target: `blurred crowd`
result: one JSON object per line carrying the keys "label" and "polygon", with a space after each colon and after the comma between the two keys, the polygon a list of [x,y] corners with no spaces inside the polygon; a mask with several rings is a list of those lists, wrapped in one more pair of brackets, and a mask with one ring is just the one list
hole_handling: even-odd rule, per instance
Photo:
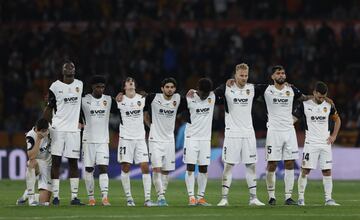
{"label": "blurred crowd", "polygon": [[[59,77],[59,66],[65,57],[75,61],[77,77],[87,83],[92,74],[103,74],[108,78],[107,93],[114,96],[121,88],[121,83],[125,76],[130,75],[136,78],[140,88],[148,92],[158,92],[160,79],[170,76],[175,77],[179,83],[179,90],[183,95],[187,89],[195,87],[197,79],[204,76],[212,78],[216,87],[230,77],[237,63],[246,62],[250,67],[250,83],[269,83],[269,67],[276,64],[285,66],[289,81],[307,94],[311,93],[313,83],[317,80],[324,80],[330,88],[329,95],[335,102],[343,120],[343,129],[360,130],[360,79],[358,75],[360,68],[360,34],[351,22],[344,22],[338,35],[330,25],[324,22],[315,30],[306,28],[300,21],[292,29],[282,25],[276,31],[265,28],[256,28],[245,34],[236,27],[210,27],[197,23],[190,27],[182,24],[181,20],[216,19],[231,19],[232,17],[250,19],[291,18],[299,13],[305,18],[340,18],[344,17],[356,18],[360,13],[351,13],[357,6],[356,1],[347,1],[342,5],[337,5],[335,1],[278,1],[258,1],[254,4],[247,1],[218,0],[210,1],[195,0],[183,1],[144,1],[106,0],[102,1],[80,0],[59,0],[49,1],[45,0],[27,1],[1,1],[0,16],[5,25],[0,25],[0,130],[5,130],[10,133],[30,129],[44,108],[47,90],[51,83]],[[158,19],[162,18],[177,20],[175,25],[162,24],[155,27],[143,25],[127,25],[116,20],[147,19]],[[254,109],[254,123],[257,131],[265,130],[264,103],[257,103]],[[223,112],[220,108],[215,114],[214,129],[219,131],[223,130]],[[39,25],[37,21],[61,21],[45,25]],[[290,4],[297,4],[298,10],[290,10]],[[63,21],[87,21],[68,23],[62,26]],[[13,23],[21,21],[33,21],[27,24]],[[326,2],[326,6],[318,7],[319,2]],[[330,5],[332,10],[323,10]]]}

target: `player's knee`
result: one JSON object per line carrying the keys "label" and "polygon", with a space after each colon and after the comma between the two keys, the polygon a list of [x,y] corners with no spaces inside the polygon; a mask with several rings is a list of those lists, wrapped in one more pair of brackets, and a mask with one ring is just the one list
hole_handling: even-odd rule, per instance
{"label": "player's knee", "polygon": [[303,168],[301,173],[302,177],[304,177],[310,173],[310,169],[305,169]]}
{"label": "player's knee", "polygon": [[60,168],[61,162],[61,157],[60,156],[52,155],[52,167],[56,168]]}
{"label": "player's knee", "polygon": [[325,169],[327,170],[322,170],[323,176],[331,176],[331,169]]}
{"label": "player's knee", "polygon": [[157,168],[153,168],[153,172],[160,173],[161,173],[161,168],[159,167],[155,167]]}
{"label": "player's knee", "polygon": [[31,159],[33,160],[28,160],[28,168],[31,169],[35,168],[37,163],[36,159]]}
{"label": "player's knee", "polygon": [[105,173],[106,175],[107,171],[107,168],[109,168],[105,165],[99,165],[98,169],[99,167],[99,172],[100,174],[104,174]]}
{"label": "player's knee", "polygon": [[69,158],[68,161],[70,169],[76,169],[77,171],[78,167],[78,160],[73,158]]}
{"label": "player's knee", "polygon": [[89,173],[92,173],[94,170],[94,168],[92,167],[85,167],[85,171]]}
{"label": "player's knee", "polygon": [[289,160],[284,162],[285,164],[285,169],[291,170],[294,169],[294,161],[293,160]]}
{"label": "player's knee", "polygon": [[168,175],[169,173],[169,171],[162,170],[161,173],[164,175]]}
{"label": "player's knee", "polygon": [[202,173],[207,173],[207,167],[209,166],[205,165],[203,166],[199,166],[199,172]]}
{"label": "player's knee", "polygon": [[268,171],[273,172],[275,171],[277,167],[277,163],[272,161],[270,162],[268,162],[267,169]]}
{"label": "player's knee", "polygon": [[194,172],[195,170],[195,165],[193,164],[187,164],[187,171]]}
{"label": "player's knee", "polygon": [[141,163],[140,165],[142,173],[144,174],[148,174],[149,172],[149,168],[148,163]]}
{"label": "player's knee", "polygon": [[130,170],[130,164],[128,163],[121,163],[121,168],[122,172],[128,173]]}

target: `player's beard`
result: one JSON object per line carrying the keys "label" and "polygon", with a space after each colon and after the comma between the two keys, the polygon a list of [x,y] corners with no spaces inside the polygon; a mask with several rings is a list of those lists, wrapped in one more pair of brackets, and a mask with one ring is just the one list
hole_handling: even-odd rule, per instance
{"label": "player's beard", "polygon": [[281,85],[285,83],[285,78],[278,78],[280,79],[275,79],[275,81],[276,83]]}
{"label": "player's beard", "polygon": [[168,93],[164,93],[164,94],[167,98],[171,98],[172,97],[174,93],[170,92]]}

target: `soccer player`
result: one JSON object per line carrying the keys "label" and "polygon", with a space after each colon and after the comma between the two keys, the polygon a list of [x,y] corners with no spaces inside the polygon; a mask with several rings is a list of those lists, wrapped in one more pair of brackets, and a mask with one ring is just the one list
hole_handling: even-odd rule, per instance
{"label": "soccer player", "polygon": [[[185,129],[185,135],[183,161],[187,167],[186,169],[185,180],[189,198],[189,205],[192,206],[198,205],[205,206],[211,206],[206,201],[204,197],[207,183],[207,168],[210,163],[211,145],[211,135],[212,125],[214,106],[217,98],[212,90],[212,81],[207,78],[203,78],[198,81],[197,90],[190,96],[188,92],[187,103],[188,112],[190,115],[188,122]],[[196,163],[199,167],[199,173],[197,177],[198,189],[197,194],[197,198],[195,198],[194,191],[195,180],[194,173]]]}
{"label": "soccer player", "polygon": [[110,113],[119,111],[117,109],[116,101],[112,100],[111,96],[104,95],[105,85],[105,77],[97,75],[91,79],[92,93],[82,98],[82,112],[84,117],[83,146],[83,157],[85,168],[84,178],[89,199],[89,205],[93,207],[96,203],[94,196],[94,177],[93,172],[96,164],[98,166],[99,172],[99,183],[102,196],[102,205],[109,206],[110,204],[108,200],[108,190],[109,180],[107,171],[109,162],[109,121]]}
{"label": "soccer player", "polygon": [[135,80],[129,76],[124,83],[124,94],[121,102],[117,102],[118,109],[120,110],[120,115],[121,119],[119,129],[118,159],[118,161],[121,165],[121,179],[124,191],[127,198],[127,206],[135,206],[130,187],[130,167],[133,162],[140,165],[142,172],[142,176],[145,198],[144,206],[154,206],[150,199],[151,195],[151,177],[149,173],[149,158],[147,146],[145,140],[145,134],[143,110],[145,105],[145,98],[142,96],[136,93],[136,87]]}
{"label": "soccer player", "polygon": [[146,98],[145,103],[144,116],[145,122],[150,129],[149,140],[149,145],[150,157],[153,169],[153,182],[158,195],[158,206],[168,206],[165,197],[165,193],[168,183],[168,175],[170,171],[175,170],[175,147],[174,132],[176,116],[178,111],[181,111],[182,107],[178,106],[186,106],[186,100],[181,98],[180,94],[176,93],[176,80],[173,78],[165,78],[161,83],[161,89],[162,93],[155,93],[149,94]]}
{"label": "soccer player", "polygon": [[[305,142],[302,160],[302,169],[298,179],[298,190],[299,194],[298,205],[304,206],[305,202],[304,195],[307,183],[307,177],[311,170],[316,169],[318,161],[323,175],[323,182],[325,194],[325,205],[335,206],[339,205],[332,198],[332,190],[333,186],[331,173],[332,165],[332,155],[331,146],[335,141],[341,125],[341,121],[334,104],[330,104],[325,101],[328,89],[325,83],[321,82],[317,82],[314,90],[312,99],[303,102],[294,110],[295,121],[300,118],[304,118],[305,126]],[[331,119],[335,122],[333,131],[330,135],[330,130],[329,123]]]}
{"label": "soccer player", "polygon": [[46,107],[44,113],[44,118],[51,122],[50,135],[52,139],[52,145],[51,149],[52,159],[52,167],[51,171],[52,185],[52,189],[54,198],[52,202],[55,205],[60,205],[59,190],[60,181],[59,178],[59,174],[62,156],[68,158],[69,168],[69,173],[71,193],[71,205],[85,205],[77,198],[78,194],[79,177],[78,160],[80,156],[80,134],[79,123],[82,93],[83,89],[83,85],[82,81],[75,79],[75,67],[74,63],[70,61],[66,61],[62,66],[62,80],[58,80],[51,84],[49,91],[48,105]]}
{"label": "soccer player", "polygon": [[293,118],[292,114],[293,110],[293,105],[296,100],[300,101],[309,99],[310,98],[304,95],[295,87],[285,83],[286,79],[285,69],[279,65],[273,67],[271,77],[274,83],[275,84],[266,86],[263,96],[266,104],[268,115],[266,145],[266,160],[268,161],[267,168],[266,181],[269,198],[269,205],[276,205],[275,190],[275,185],[276,179],[275,172],[279,161],[284,160],[285,168],[284,180],[285,184],[285,205],[297,205],[297,202],[291,198],[294,184],[294,164],[296,159],[298,159],[298,147],[296,134],[293,122]]}
{"label": "soccer player", "polygon": [[[31,129],[26,135],[27,150],[27,154],[29,159],[27,164],[26,177],[27,194],[30,206],[45,205],[49,205],[51,194],[51,179],[50,175],[51,171],[51,163],[50,144],[49,129],[49,124],[47,120],[42,118],[37,121],[34,128]],[[38,201],[35,197],[36,168],[39,172],[38,188],[39,192],[39,196]]]}
{"label": "soccer player", "polygon": [[222,179],[222,198],[218,205],[219,206],[226,206],[229,204],[227,198],[232,179],[232,169],[234,165],[242,162],[246,168],[246,179],[248,186],[250,196],[249,205],[263,206],[265,204],[258,200],[256,194],[256,170],[257,154],[255,132],[253,126],[251,111],[253,100],[259,95],[258,86],[253,84],[247,83],[249,71],[248,64],[242,63],[236,66],[234,78],[236,82],[229,87],[224,85],[223,85],[214,90],[215,94],[224,99],[225,111],[225,137],[223,146],[222,157],[224,164],[224,169]]}

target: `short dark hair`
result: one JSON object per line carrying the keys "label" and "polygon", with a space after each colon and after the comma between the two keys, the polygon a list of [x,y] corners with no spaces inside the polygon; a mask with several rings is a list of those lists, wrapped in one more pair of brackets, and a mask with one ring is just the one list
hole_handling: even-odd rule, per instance
{"label": "short dark hair", "polygon": [[47,129],[49,128],[49,124],[47,120],[45,118],[41,118],[36,122],[35,126],[37,130]]}
{"label": "short dark hair", "polygon": [[198,82],[198,90],[199,90],[203,92],[208,93],[211,91],[212,91],[213,85],[212,81],[210,80],[212,79],[206,78],[201,78]]}
{"label": "short dark hair", "polygon": [[171,77],[163,79],[161,83],[161,87],[164,87],[167,83],[171,83],[174,84],[175,88],[177,85],[177,83],[175,79]]}
{"label": "short dark hair", "polygon": [[100,83],[106,84],[106,80],[104,76],[100,75],[94,75],[91,79],[91,85],[92,85]]}
{"label": "short dark hair", "polygon": [[279,70],[284,70],[284,67],[280,65],[276,65],[272,67],[271,70],[271,74],[272,74]]}
{"label": "short dark hair", "polygon": [[315,87],[315,91],[320,93],[320,94],[324,95],[328,92],[328,88],[326,84],[324,82],[320,81],[318,81],[317,83],[316,81]]}
{"label": "short dark hair", "polygon": [[135,87],[137,87],[137,83],[135,79],[132,77],[127,77],[123,82],[123,88],[125,88],[125,83],[128,81],[133,81],[135,85]]}

